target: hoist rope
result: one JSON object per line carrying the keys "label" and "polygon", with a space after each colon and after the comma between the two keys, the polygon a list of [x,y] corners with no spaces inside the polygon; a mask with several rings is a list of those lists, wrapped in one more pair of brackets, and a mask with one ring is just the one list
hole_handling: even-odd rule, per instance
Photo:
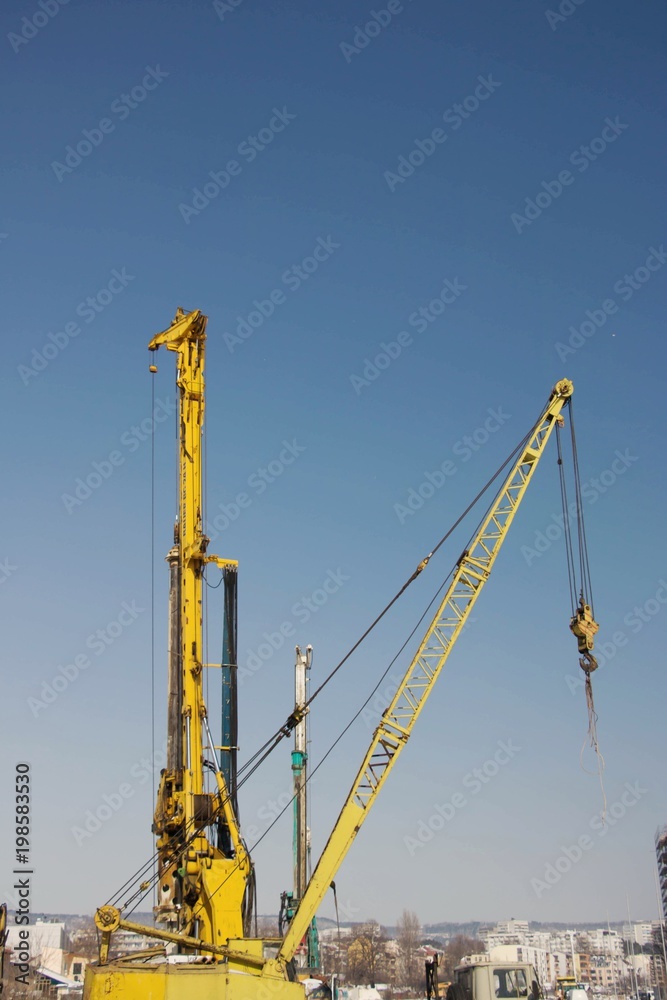
{"label": "hoist rope", "polygon": [[563,513],[563,528],[567,562],[568,578],[572,616],[576,615],[577,600],[572,537],[569,514],[569,506],[565,473],[562,454],[562,447],[560,427],[557,423],[556,429],[560,490]]}
{"label": "hoist rope", "polygon": [[[208,487],[208,438],[204,407],[205,390],[203,370],[202,372],[200,421],[201,435],[201,448],[199,456],[200,462],[201,496],[201,509],[199,513],[202,534],[206,535],[206,523]],[[203,638],[204,648],[204,662],[210,663],[209,652],[209,617],[208,613],[209,601],[208,587],[203,587],[201,597],[202,603],[204,630]],[[204,701],[205,705],[209,705],[210,670],[205,670],[205,692]],[[202,369],[204,364],[205,340],[199,344]],[[213,753],[215,757],[215,749]]]}
{"label": "hoist rope", "polygon": [[577,444],[576,439],[573,409],[570,402],[570,421],[573,464],[577,506],[577,525],[579,549],[581,586],[587,596],[587,600],[594,617],[594,604],[587,543],[584,517]]}
{"label": "hoist rope", "polygon": [[[560,487],[563,512],[563,528],[567,561],[568,579],[573,619],[577,613],[579,595],[585,605],[589,605],[594,619],[594,611],[592,585],[584,516],[583,501],[572,400],[569,403],[570,419],[570,431],[577,531],[577,558],[575,559],[565,472],[562,453],[560,426],[556,426]],[[591,676],[592,671],[590,660],[580,656],[580,665],[585,674],[585,693],[588,722],[588,728],[580,752],[580,766],[587,774],[598,774],[603,800],[602,820],[604,824],[606,815],[606,794],[604,786],[603,773],[605,765],[604,758],[599,748],[597,729],[598,716],[595,707]],[[597,770],[592,772],[584,765],[584,756],[587,746],[593,749],[596,756]]]}
{"label": "hoist rope", "polygon": [[[153,432],[151,436],[151,539],[150,548],[151,570],[150,582],[151,596],[151,758],[154,764],[155,756],[155,547],[155,425],[153,422]],[[154,421],[155,413],[155,381],[154,374],[151,374],[151,417]],[[154,804],[156,798],[155,783],[155,769],[154,765],[151,769],[152,781],[152,800]]]}

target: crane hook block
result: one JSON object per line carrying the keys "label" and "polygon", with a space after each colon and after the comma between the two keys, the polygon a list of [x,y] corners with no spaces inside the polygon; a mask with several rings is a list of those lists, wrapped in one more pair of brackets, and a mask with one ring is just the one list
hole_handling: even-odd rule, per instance
{"label": "crane hook block", "polygon": [[598,667],[597,661],[590,651],[594,648],[594,637],[599,629],[599,625],[594,619],[590,605],[586,604],[582,595],[575,614],[570,621],[570,629],[577,638],[578,642],[578,650],[580,654],[580,664],[583,670],[589,673]]}

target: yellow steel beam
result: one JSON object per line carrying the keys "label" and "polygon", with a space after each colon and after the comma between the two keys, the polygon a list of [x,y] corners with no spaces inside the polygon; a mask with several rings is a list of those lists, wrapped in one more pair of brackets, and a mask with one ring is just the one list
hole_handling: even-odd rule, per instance
{"label": "yellow steel beam", "polygon": [[546,406],[482,524],[459,561],[448,589],[391,703],[384,713],[345,803],[283,941],[277,959],[277,963],[289,961],[293,956],[321,902],[404,746],[467,619],[486,581],[538,463],[563,407],[572,395],[574,385],[564,378],[556,384]]}
{"label": "yellow steel beam", "polygon": [[[161,877],[158,892],[171,893],[175,879],[181,879],[184,902],[182,909],[184,930],[218,947],[230,938],[243,937],[243,901],[251,866],[222,773],[216,773],[217,793],[206,793],[203,762],[203,733],[206,714],[202,683],[203,665],[202,590],[204,566],[211,562],[220,567],[235,566],[237,562],[206,554],[208,539],[203,531],[202,447],[205,401],[205,350],[207,317],[197,310],[187,313],[179,309],[171,326],[151,339],[148,350],[155,351],[161,346],[177,353],[177,385],[179,390],[178,551],[180,581],[180,633],[183,692],[181,710],[183,766],[180,772],[163,775],[156,812]],[[221,813],[230,832],[235,857],[226,859],[205,837],[205,823]]]}

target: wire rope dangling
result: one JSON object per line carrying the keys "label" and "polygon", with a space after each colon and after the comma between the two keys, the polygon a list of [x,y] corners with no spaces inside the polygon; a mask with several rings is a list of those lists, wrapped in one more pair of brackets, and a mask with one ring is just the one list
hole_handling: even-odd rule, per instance
{"label": "wire rope dangling", "polygon": [[588,736],[590,744],[601,761],[597,733],[597,723],[598,717],[595,710],[591,676],[592,672],[597,669],[598,665],[596,658],[591,651],[594,644],[594,637],[600,627],[593,617],[591,606],[587,603],[581,590],[578,607],[570,623],[570,629],[578,639],[579,663],[585,674],[585,688],[588,716]]}

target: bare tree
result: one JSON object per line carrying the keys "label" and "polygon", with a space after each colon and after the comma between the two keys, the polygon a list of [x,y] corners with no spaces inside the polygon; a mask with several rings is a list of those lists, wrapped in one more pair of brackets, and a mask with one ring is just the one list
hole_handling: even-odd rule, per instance
{"label": "bare tree", "polygon": [[387,958],[386,951],[387,938],[384,928],[374,919],[361,925],[352,943],[348,949],[347,972],[347,978],[349,982],[374,986],[376,982],[382,981],[386,973]]}
{"label": "bare tree", "polygon": [[420,942],[420,935],[421,927],[417,916],[413,911],[404,910],[398,922],[397,929],[397,940],[399,952],[401,981],[405,985],[411,987],[421,985],[422,979],[419,959],[417,952]]}
{"label": "bare tree", "polygon": [[464,956],[474,954],[479,954],[485,952],[485,945],[483,941],[463,935],[458,935],[450,940],[445,950],[443,968],[443,975],[445,979],[452,980],[453,976],[454,970]]}
{"label": "bare tree", "polygon": [[96,960],[99,953],[99,947],[98,934],[92,920],[90,926],[86,926],[75,931],[71,936],[71,949],[74,953],[91,961]]}
{"label": "bare tree", "polygon": [[276,938],[280,937],[278,927],[278,922],[275,917],[259,916],[257,922],[257,931],[259,937],[272,938]]}
{"label": "bare tree", "polygon": [[40,989],[38,969],[39,961],[32,958],[29,963],[29,971],[17,976],[18,966],[14,966],[14,973],[10,973],[11,963],[5,965],[5,988],[2,992],[2,1000],[42,1000],[46,997],[55,996],[55,989],[51,992]]}

